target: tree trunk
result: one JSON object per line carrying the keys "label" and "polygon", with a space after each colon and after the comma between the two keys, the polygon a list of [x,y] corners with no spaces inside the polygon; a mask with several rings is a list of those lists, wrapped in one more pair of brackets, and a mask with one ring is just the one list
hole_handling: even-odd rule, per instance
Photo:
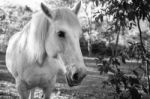
{"label": "tree trunk", "polygon": [[[116,58],[118,54],[117,52],[118,48],[118,44],[119,40],[120,31],[118,31],[117,34],[116,42],[114,52],[114,56],[112,57]],[[116,64],[116,68],[118,72],[118,66]]]}
{"label": "tree trunk", "polygon": [[88,34],[90,38],[89,39],[87,43],[88,43],[88,53],[90,57],[92,53],[91,49],[92,51],[91,40],[91,19],[88,15],[88,12],[86,10],[87,10],[87,6],[86,4],[85,12],[85,13],[87,17],[89,27]]}
{"label": "tree trunk", "polygon": [[88,44],[87,48],[88,46],[88,56],[91,56],[91,45],[90,38],[87,42]]}
{"label": "tree trunk", "polygon": [[118,56],[117,55],[117,52],[119,39],[120,31],[118,31],[116,41],[114,53],[114,57]]}
{"label": "tree trunk", "polygon": [[148,86],[149,86],[148,90],[148,94],[150,94],[150,84],[149,71],[149,66],[148,68],[149,64],[147,63],[149,63],[147,59],[145,59],[146,57],[146,50],[144,46],[142,37],[142,33],[140,25],[140,21],[137,16],[137,23],[140,35],[139,34],[140,38],[140,42],[142,49],[142,56],[143,58],[146,62],[146,75],[148,79]]}
{"label": "tree trunk", "polygon": [[146,51],[143,43],[142,34],[142,33],[140,25],[140,21],[137,17],[137,23],[140,35],[139,34],[140,38],[140,41],[142,49],[145,55]]}

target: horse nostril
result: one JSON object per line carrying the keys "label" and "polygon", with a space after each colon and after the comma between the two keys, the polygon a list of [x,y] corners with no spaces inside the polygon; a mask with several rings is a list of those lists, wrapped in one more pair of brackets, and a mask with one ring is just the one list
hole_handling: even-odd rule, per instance
{"label": "horse nostril", "polygon": [[77,81],[78,79],[79,81],[79,73],[78,72],[73,75],[73,80]]}

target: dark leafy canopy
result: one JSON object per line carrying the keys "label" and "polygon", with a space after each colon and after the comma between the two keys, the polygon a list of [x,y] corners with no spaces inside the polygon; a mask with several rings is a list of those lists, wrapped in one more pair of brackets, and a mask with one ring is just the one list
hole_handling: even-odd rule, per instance
{"label": "dark leafy canopy", "polygon": [[[146,18],[150,23],[150,0],[94,0],[95,3],[98,7],[101,3],[103,7],[104,6],[106,6],[106,8],[102,9],[105,13],[105,15],[103,12],[103,14],[99,12],[100,15],[95,19],[98,19],[102,21],[102,16],[107,15],[113,15],[113,17],[114,25],[119,26],[119,27],[116,28],[119,28],[121,26],[121,27],[128,26],[131,28],[132,28],[132,25],[135,25],[136,19],[136,18],[145,20]],[[126,24],[129,23],[131,24]]]}

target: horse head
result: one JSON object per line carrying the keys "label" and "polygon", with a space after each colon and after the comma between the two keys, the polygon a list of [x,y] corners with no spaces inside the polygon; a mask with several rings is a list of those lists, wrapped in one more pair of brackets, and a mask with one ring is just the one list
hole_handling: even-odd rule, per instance
{"label": "horse head", "polygon": [[[67,81],[69,85],[70,86],[74,86],[80,84],[83,79],[86,75],[86,68],[84,63],[83,58],[80,47],[79,39],[82,32],[82,30],[79,22],[77,18],[77,15],[79,11],[81,4],[81,2],[80,2],[71,10],[64,8],[60,8],[53,10],[52,10],[43,3],[41,3],[41,6],[42,12],[45,16],[48,21],[48,22],[44,24],[49,24],[44,27],[45,28],[47,29],[47,34],[45,38],[44,39],[44,43],[43,52],[41,52],[41,57],[46,54],[49,59],[53,58],[57,60],[61,68],[60,68],[64,73],[66,76]],[[41,64],[43,58],[40,58],[39,61]]]}

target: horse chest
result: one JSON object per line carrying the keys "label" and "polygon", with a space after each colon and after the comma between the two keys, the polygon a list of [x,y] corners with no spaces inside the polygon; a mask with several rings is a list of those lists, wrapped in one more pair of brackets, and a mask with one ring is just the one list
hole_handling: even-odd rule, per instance
{"label": "horse chest", "polygon": [[23,78],[27,84],[31,87],[43,87],[51,82],[51,79],[55,76],[55,72],[51,71],[48,67],[36,67],[32,66],[34,67],[30,67],[25,70],[23,74]]}

